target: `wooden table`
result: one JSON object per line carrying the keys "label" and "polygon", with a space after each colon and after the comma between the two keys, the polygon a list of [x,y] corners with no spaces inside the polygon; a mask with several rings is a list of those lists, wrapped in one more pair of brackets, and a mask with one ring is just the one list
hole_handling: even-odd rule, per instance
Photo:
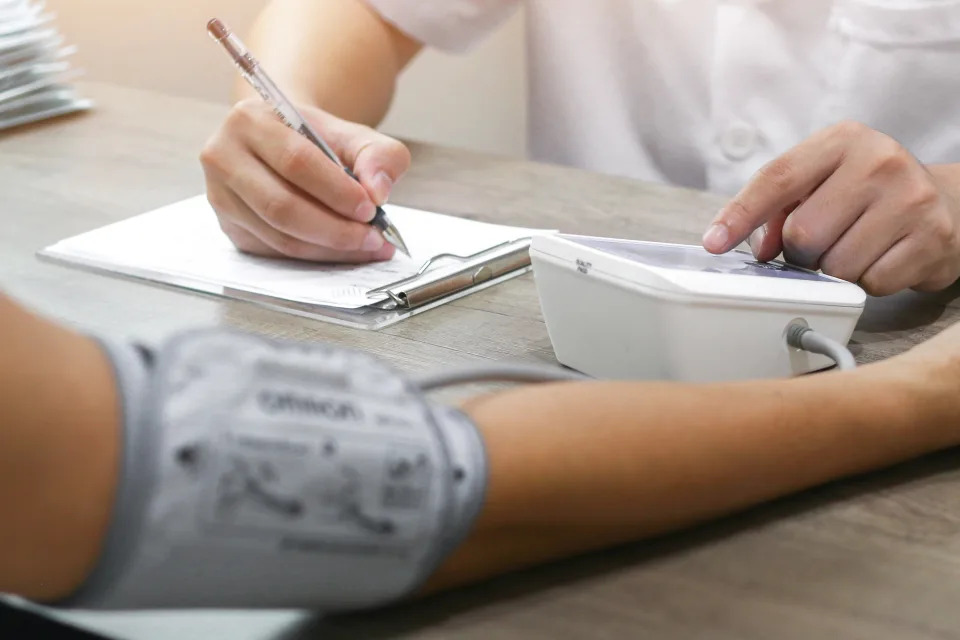
{"label": "wooden table", "polygon": [[[955,470],[960,454],[950,451],[873,475],[840,482],[679,535],[551,565],[387,611],[325,620],[302,612],[70,613],[65,619],[119,638],[237,639],[362,638],[758,638],[960,638],[960,474]],[[286,338],[351,344],[371,350],[410,371],[485,359],[551,362],[554,358],[529,275],[454,302],[379,332],[364,332],[297,318],[251,306],[86,273],[38,262],[34,252],[55,241],[203,191],[198,151],[225,111],[215,105],[90,83],[82,88],[99,102],[96,112],[0,135],[0,287],[41,312],[86,329],[154,339],[181,327],[217,323]],[[396,190],[392,202],[493,221],[603,235],[694,243],[721,201],[718,197],[555,167],[413,144],[414,168]],[[861,363],[893,355],[928,337],[957,318],[956,292],[927,296],[908,293],[870,302],[853,342]]]}

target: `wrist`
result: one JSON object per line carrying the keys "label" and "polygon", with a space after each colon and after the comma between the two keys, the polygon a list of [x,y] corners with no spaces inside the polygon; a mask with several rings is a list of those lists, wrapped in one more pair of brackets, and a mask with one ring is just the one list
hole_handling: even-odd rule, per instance
{"label": "wrist", "polygon": [[883,405],[893,419],[892,424],[907,430],[907,437],[914,439],[917,447],[925,451],[930,451],[960,444],[960,405],[957,401],[957,382],[960,378],[960,360],[945,358],[940,354],[927,353],[921,346],[899,356],[880,362],[864,366],[852,373],[860,379],[865,397],[887,398]]}
{"label": "wrist", "polygon": [[927,169],[945,206],[951,215],[955,239],[954,246],[960,246],[960,163],[955,164],[949,164],[927,165]]}
{"label": "wrist", "polygon": [[948,164],[937,164],[925,165],[928,171],[942,193],[951,198],[953,204],[960,202],[960,163],[950,163]]}

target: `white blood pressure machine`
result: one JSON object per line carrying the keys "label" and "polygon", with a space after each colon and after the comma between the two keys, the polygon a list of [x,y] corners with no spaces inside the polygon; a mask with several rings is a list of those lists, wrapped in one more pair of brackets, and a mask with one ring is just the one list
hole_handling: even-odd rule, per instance
{"label": "white blood pressure machine", "polygon": [[677,380],[701,382],[798,375],[839,364],[843,369],[854,366],[846,345],[864,308],[866,294],[857,285],[776,261],[759,263],[748,253],[737,251],[718,256],[695,246],[558,234],[533,238],[531,258],[544,318],[558,361],[569,367],[596,378]]}

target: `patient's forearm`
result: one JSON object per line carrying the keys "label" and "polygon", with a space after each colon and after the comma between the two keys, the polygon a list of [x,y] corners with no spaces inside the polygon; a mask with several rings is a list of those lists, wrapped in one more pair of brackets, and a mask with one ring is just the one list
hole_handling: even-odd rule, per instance
{"label": "patient's forearm", "polygon": [[[261,14],[247,40],[247,44],[266,70],[292,100],[317,106],[342,118],[374,126],[384,117],[392,99],[397,76],[421,46],[387,23],[362,0],[273,0]],[[252,89],[241,80],[237,85],[237,97],[254,96]]]}
{"label": "patient's forearm", "polygon": [[[474,399],[466,406],[487,443],[490,473],[485,505],[470,536],[431,579],[428,589],[450,587],[552,559],[673,530],[849,474],[882,466],[957,443],[960,412],[950,380],[915,364],[916,359],[900,359],[846,373],[815,375],[800,379],[702,386],[604,382],[539,385]],[[0,589],[43,601],[68,595],[81,584],[98,558],[115,496],[122,428],[118,395],[110,364],[93,342],[28,313],[0,296],[0,543]]]}
{"label": "patient's forearm", "polygon": [[469,402],[467,410],[479,424],[489,448],[491,482],[486,504],[473,534],[440,570],[428,588],[435,589],[480,579],[542,561],[674,530],[846,475],[886,465],[955,443],[956,411],[926,377],[893,364],[865,367],[852,374],[821,374],[800,379],[711,386],[692,386],[603,382],[527,387]]}

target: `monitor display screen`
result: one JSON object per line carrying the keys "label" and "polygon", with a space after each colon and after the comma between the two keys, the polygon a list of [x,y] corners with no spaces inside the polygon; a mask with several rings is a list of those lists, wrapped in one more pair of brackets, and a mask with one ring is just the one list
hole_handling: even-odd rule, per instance
{"label": "monitor display screen", "polygon": [[834,283],[838,281],[777,261],[763,263],[756,261],[751,254],[737,250],[721,255],[714,255],[699,247],[690,247],[576,236],[565,236],[569,241],[647,265],[670,269],[738,275],[806,280]]}

